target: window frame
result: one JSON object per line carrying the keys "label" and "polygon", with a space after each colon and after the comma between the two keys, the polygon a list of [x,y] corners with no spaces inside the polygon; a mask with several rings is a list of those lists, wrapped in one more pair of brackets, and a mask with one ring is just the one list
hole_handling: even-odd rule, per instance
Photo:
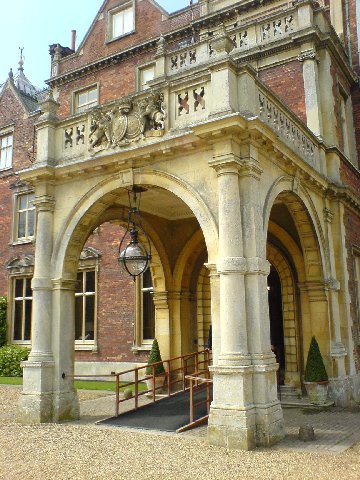
{"label": "window frame", "polygon": [[[12,126],[9,130],[9,128],[0,129],[0,172],[8,171],[9,170],[13,168],[13,162],[14,140],[14,129]],[[10,147],[4,147],[3,148],[2,143],[5,138],[9,138],[10,136],[12,140],[11,143],[11,151],[9,164],[4,164],[6,165],[2,166],[3,152],[7,150]]]}
{"label": "window frame", "polygon": [[[75,299],[74,306],[74,322],[76,322],[76,305],[75,307],[76,298],[82,297],[82,333],[86,328],[86,298],[91,297],[95,298],[94,299],[93,339],[77,338],[74,339],[75,347],[76,350],[92,350],[97,343],[97,339],[98,301],[98,270],[97,266],[89,266],[78,269],[77,274],[82,273],[82,280],[83,288],[81,293],[75,291],[74,294]],[[86,290],[86,273],[94,271],[94,282],[95,290],[90,292],[91,291],[84,290],[84,281]]]}
{"label": "window frame", "polygon": [[[149,293],[153,298],[155,292],[153,284],[153,277],[150,267],[149,272],[151,276],[152,287],[143,287],[143,274],[135,278],[134,300],[135,306],[134,340],[133,351],[150,351],[153,342],[153,338],[149,339],[143,339],[144,325],[144,294]],[[154,305],[153,319],[154,325],[154,336],[155,338],[156,320],[156,307],[153,299]]]}
{"label": "window frame", "polygon": [[[95,83],[87,86],[72,92],[72,112],[77,115],[86,113],[93,108],[94,108],[99,105],[99,82]],[[92,102],[90,102],[86,103],[87,107],[83,110],[79,112],[79,96],[84,93],[89,92],[94,90],[96,90],[96,103]]]}
{"label": "window frame", "polygon": [[[8,318],[10,319],[9,326],[8,330],[10,343],[18,345],[29,346],[31,345],[32,327],[32,309],[33,293],[31,288],[31,297],[26,296],[26,284],[24,280],[30,280],[30,289],[31,287],[31,282],[33,274],[33,268],[28,268],[29,272],[22,274],[19,272],[10,275],[9,280],[10,284],[9,287],[10,299],[8,311]],[[23,305],[22,311],[21,330],[21,339],[15,340],[15,327],[16,301],[19,301],[20,299]],[[31,300],[30,309],[30,339],[24,339],[25,326],[26,322],[25,319],[26,311],[25,306],[25,302]],[[23,280],[24,282],[22,289],[25,291],[25,296],[19,297],[15,297],[15,285],[17,280]]]}
{"label": "window frame", "polygon": [[[19,213],[20,197],[26,195],[34,195],[34,189],[29,187],[27,184],[19,183],[12,187],[14,191],[13,196],[12,221],[12,228],[11,233],[10,244],[15,245],[29,243],[34,243],[36,235],[36,230],[37,218],[35,206],[27,211],[33,211],[34,219],[33,235],[22,237],[18,237],[19,229],[18,231],[19,223]],[[26,224],[28,224],[28,214],[26,220]]]}
{"label": "window frame", "polygon": [[[131,34],[135,32],[136,18],[136,12],[135,5],[134,1],[130,1],[120,5],[116,6],[107,12],[107,17],[106,40],[107,43],[112,42]],[[120,34],[115,36],[114,31],[114,17],[120,13],[126,10],[132,9],[132,29]]]}
{"label": "window frame", "polygon": [[[151,82],[155,79],[156,73],[156,63],[154,62],[149,62],[149,63],[139,66],[136,73],[137,75],[137,87],[138,91],[140,91],[145,92],[151,88],[151,85],[149,85],[149,82]],[[152,79],[148,80],[147,82],[143,82],[143,78],[142,75],[144,71],[150,69],[152,66],[154,74],[154,75]]]}

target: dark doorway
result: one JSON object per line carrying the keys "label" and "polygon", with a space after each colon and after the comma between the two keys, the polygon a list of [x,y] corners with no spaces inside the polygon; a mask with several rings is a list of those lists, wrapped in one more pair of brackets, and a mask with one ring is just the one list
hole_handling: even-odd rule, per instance
{"label": "dark doorway", "polygon": [[267,280],[268,284],[268,299],[269,305],[270,327],[270,334],[272,349],[276,356],[277,361],[279,364],[279,383],[284,384],[285,363],[284,340],[283,318],[281,285],[279,276],[275,268],[271,264],[270,273]]}

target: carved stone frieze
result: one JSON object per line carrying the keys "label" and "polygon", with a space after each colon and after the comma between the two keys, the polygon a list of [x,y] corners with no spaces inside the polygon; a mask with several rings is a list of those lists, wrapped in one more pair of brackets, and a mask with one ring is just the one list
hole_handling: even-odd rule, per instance
{"label": "carved stone frieze", "polygon": [[162,95],[152,93],[146,97],[134,102],[130,100],[122,101],[108,108],[100,107],[91,112],[89,143],[91,151],[114,147],[120,147],[147,137],[163,135],[164,131],[166,114]]}

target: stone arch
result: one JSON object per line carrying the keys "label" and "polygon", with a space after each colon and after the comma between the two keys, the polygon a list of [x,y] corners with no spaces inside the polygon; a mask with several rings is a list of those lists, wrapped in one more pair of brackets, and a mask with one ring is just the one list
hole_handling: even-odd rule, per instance
{"label": "stone arch", "polygon": [[[205,260],[206,254],[206,247],[204,241],[204,236],[199,228],[187,242],[180,253],[175,264],[173,277],[174,281],[173,286],[173,291],[178,293],[177,301],[174,302],[173,316],[172,321],[173,329],[181,334],[181,341],[182,351],[188,353],[188,350],[194,350],[192,343],[195,332],[193,331],[192,318],[194,316],[196,321],[197,315],[197,300],[196,279],[194,282],[194,274],[197,279],[200,270]],[[178,348],[174,344],[173,349]]]}
{"label": "stone arch", "polygon": [[305,263],[307,270],[307,280],[319,281],[323,282],[325,277],[326,261],[326,245],[325,238],[318,214],[309,194],[305,188],[301,185],[296,177],[283,176],[278,178],[271,187],[266,198],[263,211],[263,225],[264,231],[267,231],[272,207],[276,200],[281,200],[287,207],[293,218],[298,231],[304,255]]}
{"label": "stone arch", "polygon": [[301,371],[300,362],[301,357],[300,350],[300,331],[298,323],[298,311],[296,297],[296,285],[294,275],[291,267],[284,254],[272,244],[268,241],[267,246],[267,258],[276,270],[279,276],[281,285],[284,337],[285,359],[285,384],[300,389],[301,385],[300,372]]}
{"label": "stone arch", "polygon": [[205,203],[192,187],[179,178],[164,172],[151,170],[133,171],[133,179],[120,184],[124,178],[121,174],[104,179],[87,192],[72,209],[56,239],[52,259],[53,277],[58,278],[66,278],[69,272],[74,271],[81,249],[79,245],[83,245],[84,241],[95,227],[99,219],[110,205],[114,204],[117,197],[117,191],[122,187],[128,187],[135,183],[139,185],[151,185],[159,187],[174,194],[184,202],[191,210],[198,221],[203,232],[209,256],[216,259],[217,241],[218,233],[216,224],[212,214]]}

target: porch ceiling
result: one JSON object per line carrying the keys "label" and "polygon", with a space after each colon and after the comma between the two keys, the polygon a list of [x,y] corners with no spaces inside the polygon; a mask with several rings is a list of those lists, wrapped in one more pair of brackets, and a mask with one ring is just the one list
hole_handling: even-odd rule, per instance
{"label": "porch ceiling", "polygon": [[[178,220],[182,219],[193,218],[194,216],[189,207],[179,198],[170,192],[155,186],[149,186],[147,190],[141,194],[140,208],[140,212],[144,212],[161,217],[168,220]],[[119,192],[119,196],[115,206],[123,206],[128,207],[128,195],[126,189],[121,189]]]}

